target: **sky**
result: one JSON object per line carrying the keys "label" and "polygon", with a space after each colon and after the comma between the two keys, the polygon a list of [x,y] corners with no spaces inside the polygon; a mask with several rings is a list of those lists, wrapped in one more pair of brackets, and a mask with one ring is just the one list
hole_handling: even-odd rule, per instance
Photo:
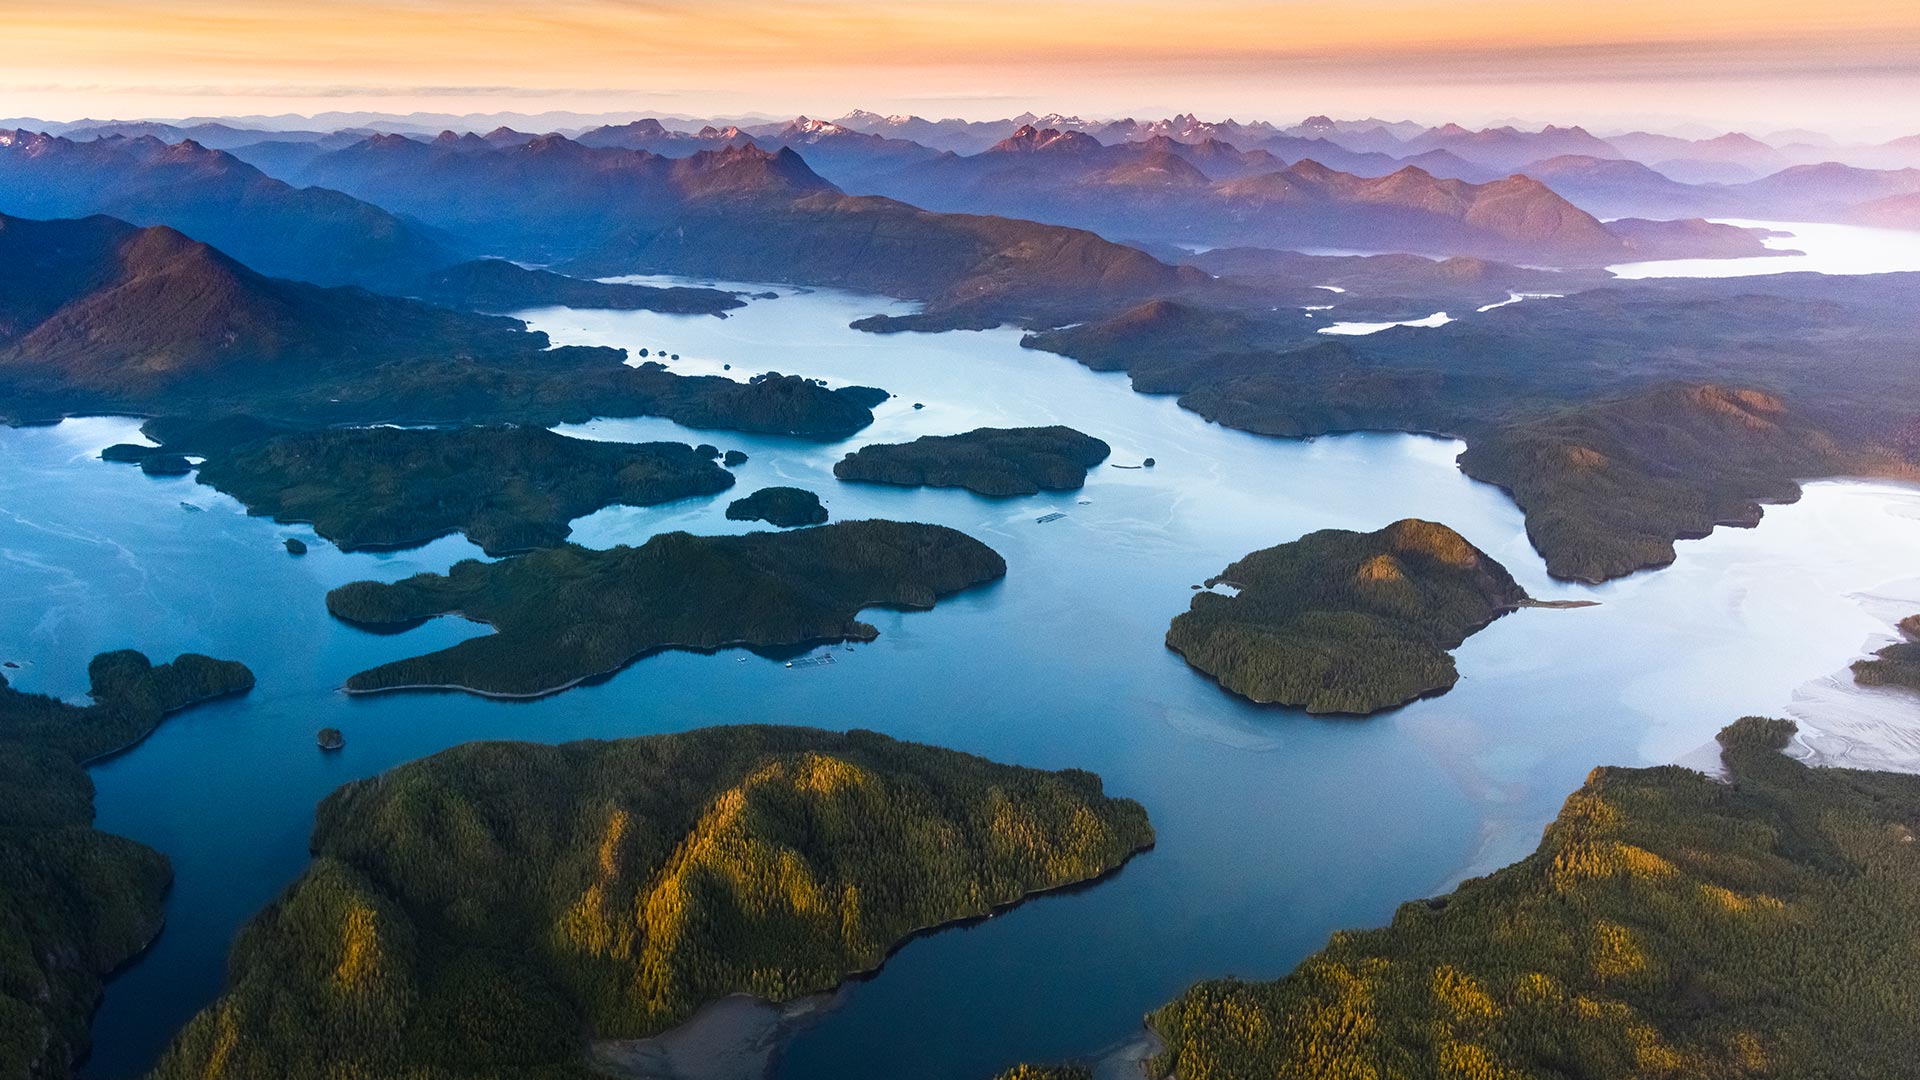
{"label": "sky", "polygon": [[0,115],[60,120],[367,111],[480,113],[560,110],[691,115],[835,116],[852,108],[984,119],[1030,110],[1102,117],[1198,114],[1293,122],[1311,113],[1481,123],[1510,119],[1607,127],[1690,123],[1756,132],[1801,127],[1880,137],[1920,132],[1920,0],[1347,0],[1342,3],[1100,0],[545,0],[0,0],[6,59],[0,67]]}

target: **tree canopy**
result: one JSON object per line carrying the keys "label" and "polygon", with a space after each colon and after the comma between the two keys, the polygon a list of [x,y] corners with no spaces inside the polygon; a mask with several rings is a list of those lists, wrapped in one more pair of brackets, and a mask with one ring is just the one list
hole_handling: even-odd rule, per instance
{"label": "tree canopy", "polygon": [[854,617],[866,606],[932,607],[938,597],[1004,576],[1006,563],[991,549],[961,532],[937,525],[870,520],[839,523],[790,532],[704,537],[678,532],[657,535],[641,546],[591,550],[568,544],[497,562],[462,561],[445,575],[421,574],[393,583],[355,582],[329,592],[326,604],[336,617],[362,624],[401,624],[454,612],[491,624],[497,631],[424,656],[392,662],[352,676],[346,687],[353,691],[449,686],[503,696],[531,696],[561,690],[586,678],[616,670],[642,654],[664,648],[714,649],[737,645],[770,646],[874,638],[878,631]]}
{"label": "tree canopy", "polygon": [[88,1024],[106,975],[139,952],[160,929],[162,900],[172,878],[166,857],[131,840],[93,829],[93,786],[83,767],[88,761],[123,750],[148,735],[165,714],[205,699],[250,689],[254,677],[243,665],[189,653],[156,668],[138,651],[100,653],[90,664],[92,704],[82,706],[14,689],[0,675],[0,1077],[66,1078],[88,1047]]}
{"label": "tree canopy", "polygon": [[[1366,714],[1450,688],[1459,678],[1449,650],[1528,598],[1504,568],[1447,526],[1406,518],[1372,534],[1328,529],[1244,557],[1211,580],[1169,627],[1166,643],[1229,690],[1257,701],[1302,706],[1311,712]],[[1239,590],[1231,595],[1209,591],[1220,584]]]}
{"label": "tree canopy", "polygon": [[1569,800],[1533,855],[1442,897],[1405,904],[1385,929],[1341,933],[1292,973],[1272,982],[1221,980],[1199,984],[1149,1018],[1166,1047],[1150,1064],[1152,1075],[1185,1080],[1227,1077],[1458,1077],[1545,1080],[1573,1077],[1659,1077],[1680,1080],[1773,1077],[1854,1080],[1909,1075],[1920,1038],[1920,969],[1920,776],[1802,766],[1779,752],[1794,731],[1789,721],[1748,718],[1722,732],[1726,783],[1678,766],[1597,769]]}
{"label": "tree canopy", "polygon": [[988,913],[1034,892],[1084,881],[1112,870],[1154,838],[1139,804],[1106,796],[1097,777],[1081,771],[1042,772],[859,732],[740,725],[623,740],[564,744],[470,743],[339,789],[319,806],[310,869],[241,933],[231,960],[229,990],[185,1027],[154,1073],[155,1080],[204,1078],[480,1080],[585,1076],[580,1060],[588,1039],[650,1036],[685,1019],[702,1003],[738,991],[777,1001],[829,989],[851,974],[879,967],[889,950],[920,929]]}

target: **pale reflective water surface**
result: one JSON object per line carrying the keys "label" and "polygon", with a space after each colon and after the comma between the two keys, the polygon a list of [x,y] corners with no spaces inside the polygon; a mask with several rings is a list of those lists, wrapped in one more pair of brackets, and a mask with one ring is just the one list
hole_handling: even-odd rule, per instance
{"label": "pale reflective water surface", "polygon": [[[1411,320],[1376,322],[1346,321],[1338,322],[1319,328],[1317,332],[1321,334],[1349,336],[1360,336],[1369,335],[1396,327],[1432,328],[1446,325],[1454,320],[1446,311],[1440,311],[1428,316]],[[1482,312],[1503,304],[1493,304],[1477,309]]]}
{"label": "pale reflective water surface", "polygon": [[[0,434],[0,657],[27,664],[7,675],[25,689],[78,694],[95,651],[134,646],[162,659],[188,649],[245,660],[260,676],[252,694],[178,715],[136,751],[95,768],[100,824],[171,854],[178,874],[165,932],[147,957],[111,984],[96,1030],[95,1077],[132,1077],[149,1064],[174,1029],[218,991],[232,933],[303,868],[314,803],[338,784],[469,739],[618,737],[745,721],[864,727],[1034,766],[1090,768],[1150,810],[1160,844],[1108,882],[912,943],[790,1043],[782,1077],[978,1079],[1013,1061],[1089,1055],[1132,1034],[1144,1012],[1203,976],[1281,974],[1336,928],[1382,923],[1398,903],[1519,857],[1591,767],[1693,758],[1732,717],[1785,710],[1800,687],[1840,669],[1920,598],[1911,556],[1920,546],[1920,493],[1888,485],[1822,482],[1760,525],[1683,544],[1677,566],[1591,589],[1548,581],[1508,498],[1456,471],[1457,442],[1371,434],[1290,443],[1226,430],[1057,356],[1020,349],[1013,331],[873,337],[845,328],[854,317],[905,309],[867,296],[785,290],[726,319],[548,309],[527,316],[561,342],[603,342],[680,353],[675,369],[744,375],[770,368],[894,390],[871,429],[841,445],[686,430],[661,420],[601,421],[564,430],[585,438],[706,440],[751,454],[732,494],[653,508],[609,508],[575,523],[582,544],[636,543],[661,530],[741,531],[722,516],[728,499],[774,482],[815,489],[838,519],[874,516],[942,522],[974,534],[1008,558],[1007,579],[918,613],[869,612],[882,636],[821,669],[675,652],[648,659],[603,682],[528,704],[433,693],[348,699],[336,689],[355,670],[484,631],[452,619],[381,637],[330,620],[323,593],[348,580],[441,569],[478,551],[457,537],[406,553],[342,555],[303,527],[273,525],[187,478],[158,479],[95,459],[99,447],[131,437],[134,422],[99,418]],[[1444,520],[1504,563],[1538,596],[1600,599],[1598,608],[1524,611],[1497,622],[1458,652],[1463,681],[1451,694],[1367,720],[1324,720],[1234,700],[1163,647],[1165,628],[1199,582],[1242,554],[1326,526],[1372,529],[1408,515]],[[852,446],[983,426],[1057,422],[1106,438],[1121,466],[1156,457],[1155,469],[1095,468],[1082,492],[1013,499],[837,483],[829,469]],[[347,734],[342,753],[316,752],[313,731],[330,724]],[[302,559],[281,550],[288,534],[314,545]]]}
{"label": "pale reflective water surface", "polygon": [[1712,220],[1745,228],[1763,228],[1788,235],[1764,238],[1764,246],[1781,252],[1796,251],[1803,253],[1730,259],[1693,259],[1653,261],[1615,265],[1607,268],[1621,278],[1708,277],[1740,277],[1796,272],[1816,272],[1830,274],[1865,274],[1920,270],[1920,231],[1837,224],[1786,222],[1728,218]]}

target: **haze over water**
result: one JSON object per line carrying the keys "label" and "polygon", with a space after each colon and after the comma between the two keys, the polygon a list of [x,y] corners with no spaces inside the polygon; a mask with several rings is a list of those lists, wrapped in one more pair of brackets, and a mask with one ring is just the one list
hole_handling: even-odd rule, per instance
{"label": "haze over water", "polygon": [[[148,956],[109,985],[89,1075],[111,1079],[139,1074],[183,1021],[217,992],[233,932],[303,868],[314,803],[339,784],[467,740],[612,738],[746,721],[868,728],[1034,766],[1088,768],[1149,808],[1161,842],[1111,880],[910,944],[787,1048],[782,1077],[976,1079],[1012,1062],[1089,1055],[1134,1033],[1142,1014],[1202,976],[1277,976],[1338,928],[1383,923],[1397,904],[1519,857],[1592,766],[1686,760],[1734,716],[1781,711],[1801,686],[1839,669],[1887,632],[1887,596],[1919,603],[1920,492],[1886,484],[1819,483],[1755,528],[1682,543],[1676,566],[1590,589],[1549,581],[1509,498],[1458,473],[1456,442],[1396,434],[1279,441],[1225,429],[1058,356],[1020,349],[1015,331],[877,336],[847,330],[852,318],[905,307],[869,296],[788,290],[725,319],[547,308],[526,316],[560,343],[608,343],[680,353],[674,369],[744,375],[771,368],[894,390],[871,429],[840,445],[689,430],[658,420],[601,421],[562,430],[581,437],[711,442],[751,454],[732,493],[655,508],[609,508],[576,523],[575,540],[593,547],[639,542],[659,531],[742,532],[722,516],[727,500],[772,483],[815,489],[836,517],[937,521],[970,532],[1008,558],[1007,579],[920,613],[867,612],[881,636],[819,668],[794,669],[738,651],[649,657],[607,680],[526,704],[449,693],[347,698],[336,689],[351,672],[485,631],[449,618],[383,637],[329,619],[324,591],[358,578],[393,579],[480,553],[457,537],[399,554],[341,554],[300,526],[276,526],[188,478],[159,479],[95,458],[100,446],[134,437],[135,421],[98,419],[0,432],[0,658],[33,662],[7,676],[22,689],[77,695],[94,652],[134,646],[161,660],[190,649],[246,661],[260,677],[252,694],[173,716],[136,751],[95,768],[100,827],[149,843],[175,860],[167,929]],[[1243,554],[1322,527],[1375,528],[1406,515],[1445,521],[1500,561],[1537,597],[1599,599],[1598,608],[1514,613],[1458,651],[1462,682],[1451,694],[1366,720],[1319,719],[1233,699],[1162,646],[1162,636],[1197,584]],[[835,482],[830,465],[855,445],[973,428],[1063,422],[1111,442],[1117,466],[1156,457],[1155,469],[1096,468],[1083,492],[1005,500]],[[345,751],[320,755],[312,733],[329,724],[346,732]],[[314,545],[301,560],[281,550],[284,535]]]}
{"label": "haze over water", "polygon": [[1744,228],[1765,229],[1785,235],[1764,238],[1764,245],[1777,251],[1802,253],[1729,259],[1682,259],[1622,264],[1608,267],[1616,276],[1627,279],[1682,277],[1739,277],[1802,272],[1844,275],[1920,271],[1920,231],[1837,224],[1769,221],[1727,218],[1712,220]]}

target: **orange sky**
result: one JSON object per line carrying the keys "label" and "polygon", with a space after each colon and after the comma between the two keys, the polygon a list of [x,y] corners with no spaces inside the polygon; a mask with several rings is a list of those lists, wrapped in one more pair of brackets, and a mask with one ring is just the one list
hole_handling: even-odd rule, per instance
{"label": "orange sky", "polygon": [[882,5],[835,0],[518,0],[0,0],[7,63],[0,70],[0,116],[167,116],[350,110],[743,112],[835,114],[853,106],[983,118],[1029,109],[1111,115],[1194,109],[1208,114],[1293,120],[1309,111],[1476,120],[1504,116],[1598,122],[1660,116],[1747,127],[1816,124],[1920,132],[1920,0],[1561,0],[1350,0],[1344,3],[1247,3],[1114,0],[910,0]]}

